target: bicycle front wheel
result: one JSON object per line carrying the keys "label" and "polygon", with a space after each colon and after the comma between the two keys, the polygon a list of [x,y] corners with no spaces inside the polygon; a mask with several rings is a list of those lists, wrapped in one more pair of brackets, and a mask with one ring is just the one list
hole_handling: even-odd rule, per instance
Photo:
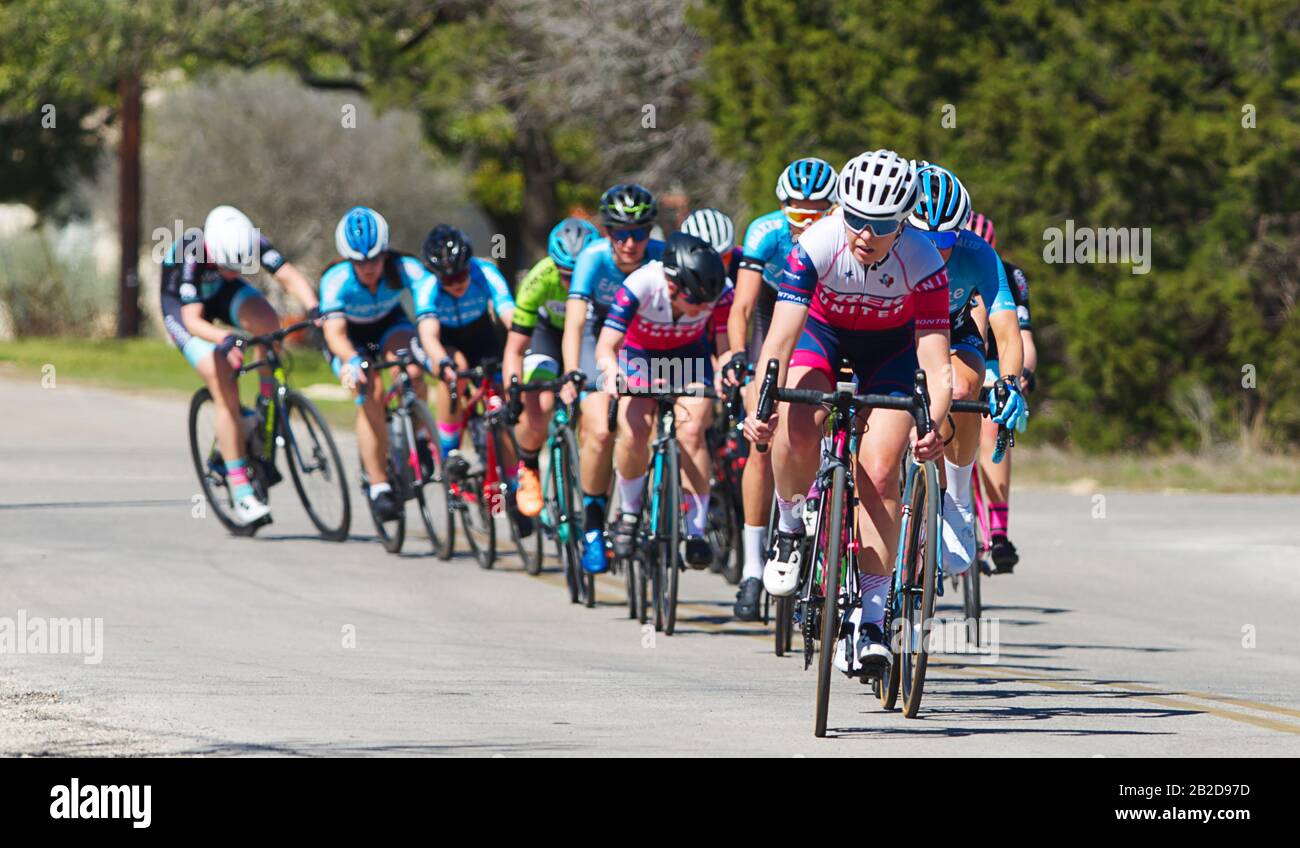
{"label": "bicycle front wheel", "polygon": [[[415,488],[416,498],[422,520],[434,554],[441,560],[449,560],[454,549],[455,527],[454,516],[451,506],[451,491],[443,471],[440,447],[435,442],[428,445],[429,457],[419,457],[422,466],[428,464],[428,468],[420,467],[422,482]],[[411,407],[412,422],[417,430],[423,429],[435,441],[438,431],[431,413],[422,401],[417,400]]]}
{"label": "bicycle front wheel", "polygon": [[197,391],[192,397],[188,419],[188,430],[192,459],[205,499],[223,526],[232,533],[240,533],[243,529],[233,516],[233,496],[226,479],[224,459],[217,444],[215,423],[216,407],[209,390],[205,387]]}
{"label": "bicycle front wheel", "polygon": [[822,611],[815,720],[815,735],[820,738],[826,735],[830,685],[834,669],[833,662],[836,642],[839,638],[841,621],[838,605],[842,567],[845,503],[845,469],[837,464],[832,471],[830,498],[823,498],[823,512],[817,526],[827,528],[820,569],[824,594]]}
{"label": "bicycle front wheel", "polygon": [[939,549],[940,493],[937,470],[932,462],[921,465],[911,465],[908,473],[912,476],[910,497],[906,505],[908,519],[903,525],[905,532],[899,543],[903,546],[903,590],[900,597],[902,633],[899,643],[900,678],[904,717],[914,718],[920,709],[928,660],[928,649],[937,582]]}
{"label": "bicycle front wheel", "polygon": [[680,505],[681,480],[680,476],[678,446],[676,441],[669,441],[664,450],[663,476],[660,481],[660,503],[659,510],[660,522],[658,567],[660,596],[656,602],[658,617],[662,622],[662,631],[667,635],[674,635],[677,614],[678,588],[680,571],[679,556],[682,515]]}
{"label": "bicycle front wheel", "polygon": [[578,493],[577,448],[573,433],[566,429],[556,440],[550,453],[552,466],[548,471],[551,489],[547,504],[560,550],[571,604],[585,603],[589,595],[589,578],[594,581],[594,575],[587,575],[581,564],[580,540],[582,536],[581,501]]}
{"label": "bicycle front wheel", "polygon": [[342,541],[347,538],[351,516],[349,491],[340,455],[325,418],[309,399],[295,391],[287,391],[284,403],[285,414],[280,421],[286,438],[285,456],[300,500],[309,518],[326,541]]}

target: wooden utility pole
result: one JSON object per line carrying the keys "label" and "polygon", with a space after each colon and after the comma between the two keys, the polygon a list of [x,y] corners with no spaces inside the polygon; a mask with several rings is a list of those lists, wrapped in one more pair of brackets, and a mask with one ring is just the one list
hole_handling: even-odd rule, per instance
{"label": "wooden utility pole", "polygon": [[118,93],[121,123],[121,134],[119,152],[119,207],[118,211],[120,246],[119,306],[117,328],[117,337],[122,338],[138,336],[140,329],[139,283],[138,263],[140,234],[141,176],[140,152],[141,148],[142,87],[140,77],[133,74],[119,82]]}

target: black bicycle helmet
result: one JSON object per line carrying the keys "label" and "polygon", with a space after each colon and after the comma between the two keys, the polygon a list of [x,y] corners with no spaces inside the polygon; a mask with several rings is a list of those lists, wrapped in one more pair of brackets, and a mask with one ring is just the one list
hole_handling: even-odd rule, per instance
{"label": "black bicycle helmet", "polygon": [[635,227],[649,224],[655,221],[657,214],[657,202],[649,190],[638,184],[628,183],[611,186],[601,197],[599,207],[605,227]]}
{"label": "black bicycle helmet", "polygon": [[713,303],[721,295],[727,280],[727,273],[719,254],[709,245],[695,236],[680,231],[670,234],[665,243],[662,259],[665,276],[695,300],[705,303]]}
{"label": "black bicycle helmet", "polygon": [[450,225],[441,224],[434,227],[427,236],[422,247],[421,256],[427,268],[438,276],[443,278],[455,276],[466,269],[473,254],[472,245],[463,231]]}

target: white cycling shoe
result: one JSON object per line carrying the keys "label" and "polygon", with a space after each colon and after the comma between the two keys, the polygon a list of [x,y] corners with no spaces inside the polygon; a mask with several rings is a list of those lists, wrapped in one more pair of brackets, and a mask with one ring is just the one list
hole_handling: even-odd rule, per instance
{"label": "white cycling shoe", "polygon": [[234,502],[233,509],[236,518],[242,525],[247,526],[263,520],[269,517],[271,511],[268,505],[262,502],[254,495],[249,495],[238,499]]}
{"label": "white cycling shoe", "polygon": [[861,624],[862,607],[857,607],[850,614],[850,622],[853,628],[853,638],[852,643],[855,647],[855,661],[851,669],[845,654],[846,639],[838,639],[832,662],[835,668],[845,674],[855,676],[864,674],[870,677],[883,676],[892,661],[892,653],[879,626],[875,623]]}
{"label": "white cycling shoe", "polygon": [[946,576],[953,577],[961,575],[970,567],[974,559],[976,545],[974,524],[975,516],[965,505],[957,502],[949,491],[945,491],[943,499],[942,522],[943,558],[943,568]]}
{"label": "white cycling shoe", "polygon": [[763,575],[763,586],[772,597],[787,597],[795,594],[799,586],[802,542],[804,538],[803,534],[789,534],[779,530],[777,534],[771,558],[765,564]]}

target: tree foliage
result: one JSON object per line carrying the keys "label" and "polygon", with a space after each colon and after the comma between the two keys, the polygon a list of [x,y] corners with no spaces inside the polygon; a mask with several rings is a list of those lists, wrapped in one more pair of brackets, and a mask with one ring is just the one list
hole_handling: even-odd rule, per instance
{"label": "tree foliage", "polygon": [[[824,155],[838,164],[862,150],[881,146],[953,167],[971,191],[976,209],[996,220],[1000,247],[1030,274],[1045,388],[1036,401],[1035,435],[1099,449],[1184,444],[1244,433],[1294,442],[1300,435],[1300,380],[1296,376],[1300,321],[1295,309],[1300,246],[1300,7],[1280,0],[1059,3],[1041,0],[883,4],[855,0],[712,0],[693,19],[711,42],[705,87],[722,149],[747,165],[746,198],[756,212],[771,207],[771,183],[782,164],[799,155]],[[1078,226],[1151,228],[1152,273],[1135,276],[1125,264],[1047,264],[1042,255],[1045,231],[1070,219]],[[1254,374],[1254,388],[1243,386],[1243,371]]]}

